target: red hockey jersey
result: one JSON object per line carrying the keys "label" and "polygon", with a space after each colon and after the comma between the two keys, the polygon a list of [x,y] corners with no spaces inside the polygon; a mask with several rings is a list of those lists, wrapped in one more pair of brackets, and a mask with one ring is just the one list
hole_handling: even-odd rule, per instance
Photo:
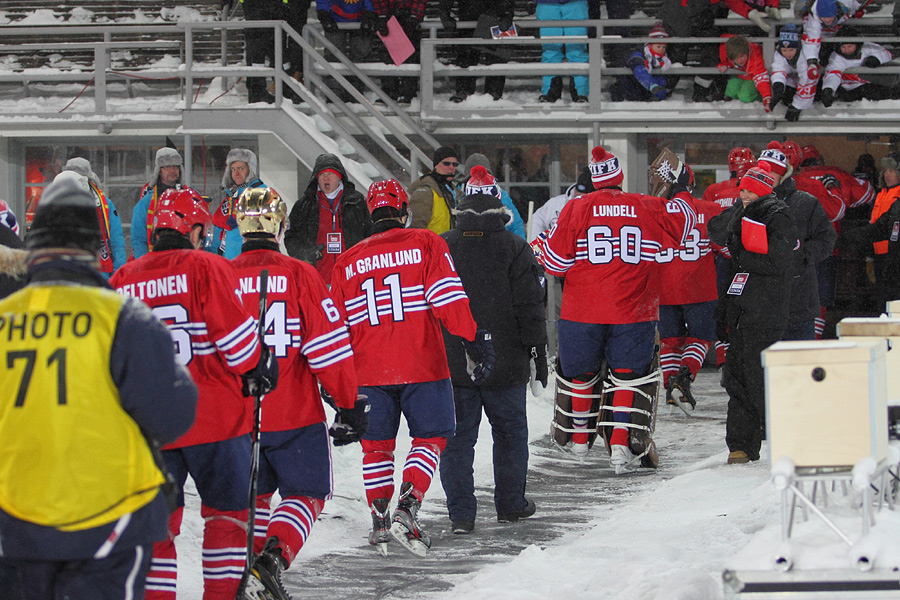
{"label": "red hockey jersey", "polygon": [[870,182],[856,177],[844,170],[834,166],[812,166],[803,168],[801,174],[822,181],[830,175],[837,179],[840,189],[843,202],[846,208],[852,208],[873,202],[875,197],[875,191]]}
{"label": "red hockey jersey", "polygon": [[817,198],[822,205],[830,221],[835,224],[835,228],[837,228],[837,223],[845,214],[847,206],[844,203],[840,188],[827,188],[815,175],[805,172],[796,173],[792,174],[798,190],[806,192]]}
{"label": "red hockey jersey", "polygon": [[659,320],[659,290],[656,278],[656,255],[664,249],[679,248],[695,225],[696,217],[690,205],[678,197],[668,200],[609,188],[590,193],[570,201],[563,209],[545,244],[545,264],[548,274],[565,277],[560,318],[583,323],[621,324]]}
{"label": "red hockey jersey", "polygon": [[681,246],[676,249],[667,249],[657,254],[656,260],[659,265],[660,305],[684,305],[711,301],[717,299],[716,274],[713,248],[707,234],[707,223],[724,209],[716,203],[693,198],[685,192],[675,195],[689,203],[697,216],[696,223]]}
{"label": "red hockey jersey", "polygon": [[279,363],[279,380],[277,388],[265,397],[262,406],[261,431],[268,432],[295,429],[324,421],[326,417],[319,392],[317,377],[340,408],[353,408],[357,397],[357,380],[348,330],[318,271],[309,264],[268,249],[258,249],[245,252],[232,260],[237,276],[236,283],[246,306],[259,306],[259,274],[264,268],[269,271],[264,339]]}
{"label": "red hockey jersey", "polygon": [[340,255],[332,275],[332,293],[349,326],[360,386],[377,386],[436,381],[450,376],[441,328],[441,324],[453,335],[473,341],[477,327],[469,307],[469,301],[455,268],[445,241],[431,230],[394,228],[371,236]]}
{"label": "red hockey jersey", "polygon": [[199,390],[195,422],[188,432],[164,449],[183,447],[229,439],[248,433],[251,428],[252,402],[242,396],[240,374],[251,370],[259,363],[260,349],[253,316],[243,304],[235,288],[236,275],[229,261],[211,253],[193,250],[169,250],[150,253],[119,268],[109,282],[119,293],[141,299],[168,328],[175,344],[176,358],[187,367]]}
{"label": "red hockey jersey", "polygon": [[739,201],[740,183],[740,179],[733,177],[728,180],[712,184],[705,190],[702,200],[714,202],[724,209],[730,208],[735,202]]}

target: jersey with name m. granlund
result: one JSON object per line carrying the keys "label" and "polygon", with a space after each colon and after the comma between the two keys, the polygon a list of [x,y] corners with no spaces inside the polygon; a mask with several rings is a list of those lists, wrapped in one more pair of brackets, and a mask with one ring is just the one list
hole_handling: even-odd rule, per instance
{"label": "jersey with name m. granlund", "polygon": [[621,324],[657,320],[659,313],[659,291],[654,275],[657,253],[667,249],[680,247],[695,224],[696,217],[689,204],[678,198],[670,200],[608,188],[596,191],[570,201],[563,209],[546,242],[545,263],[548,274],[565,277],[561,315],[562,319],[586,323]]}
{"label": "jersey with name m. granlund", "polygon": [[332,296],[345,315],[350,332],[360,386],[391,385],[435,381],[450,377],[440,324],[450,333],[471,340],[477,328],[469,307],[469,301],[455,268],[445,241],[431,230],[394,228],[371,236],[340,255],[332,276]]}

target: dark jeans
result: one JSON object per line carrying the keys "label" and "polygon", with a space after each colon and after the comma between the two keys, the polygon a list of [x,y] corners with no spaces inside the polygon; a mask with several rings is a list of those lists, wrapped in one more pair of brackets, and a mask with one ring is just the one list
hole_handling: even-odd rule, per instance
{"label": "dark jeans", "polygon": [[455,436],[449,438],[440,462],[441,481],[447,497],[447,506],[451,521],[475,522],[476,504],[473,472],[474,454],[483,410],[491,424],[493,437],[494,501],[497,514],[510,514],[519,512],[526,507],[525,490],[528,461],[528,434],[525,385],[490,389],[453,387],[457,423]]}
{"label": "dark jeans", "polygon": [[764,371],[761,360],[761,351],[782,338],[783,329],[740,328],[735,330],[729,330],[729,347],[725,365],[725,387],[729,397],[726,424],[726,442],[730,451],[742,450],[753,460],[758,459],[765,426],[765,404]]}

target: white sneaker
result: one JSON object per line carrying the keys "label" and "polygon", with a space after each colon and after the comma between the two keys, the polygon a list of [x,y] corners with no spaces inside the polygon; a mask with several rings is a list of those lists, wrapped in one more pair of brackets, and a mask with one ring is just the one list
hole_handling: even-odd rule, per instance
{"label": "white sneaker", "polygon": [[614,468],[616,474],[628,473],[635,471],[638,467],[634,464],[636,461],[636,456],[631,452],[629,448],[623,445],[611,445],[610,466]]}

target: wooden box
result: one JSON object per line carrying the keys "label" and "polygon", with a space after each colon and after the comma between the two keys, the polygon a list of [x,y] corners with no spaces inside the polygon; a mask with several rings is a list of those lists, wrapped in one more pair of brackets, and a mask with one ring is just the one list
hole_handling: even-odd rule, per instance
{"label": "wooden box", "polygon": [[878,463],[886,458],[888,441],[885,362],[886,342],[850,340],[829,340],[777,342],[762,353],[762,363],[765,369],[766,424],[770,464],[785,456],[791,458],[797,467],[851,467],[864,458],[872,456]]}
{"label": "wooden box", "polygon": [[900,313],[894,318],[844,318],[836,326],[838,337],[850,341],[857,341],[861,340],[879,342],[885,342],[887,351],[885,362],[886,367],[887,401],[889,405],[900,405]]}
{"label": "wooden box", "polygon": [[895,300],[893,301],[888,301],[886,307],[886,312],[890,318],[900,318],[900,300]]}

